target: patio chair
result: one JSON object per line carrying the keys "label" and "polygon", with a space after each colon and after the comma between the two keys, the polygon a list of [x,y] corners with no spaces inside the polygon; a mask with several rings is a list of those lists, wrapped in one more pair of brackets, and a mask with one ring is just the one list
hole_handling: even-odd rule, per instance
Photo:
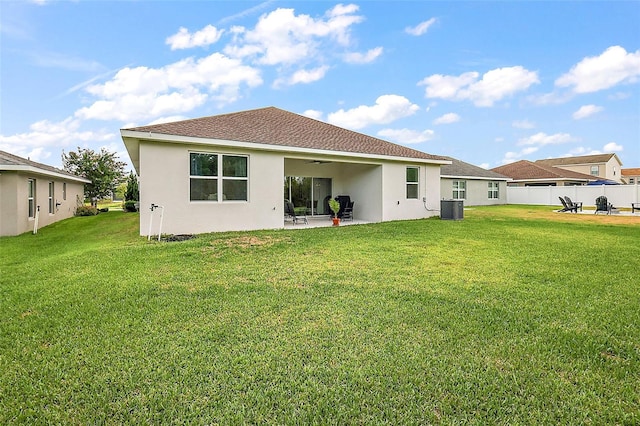
{"label": "patio chair", "polygon": [[338,218],[342,218],[345,208],[347,207],[351,200],[349,195],[339,195],[334,199],[339,202],[340,206],[340,209],[337,215]]}
{"label": "patio chair", "polygon": [[306,215],[298,216],[296,215],[293,203],[290,201],[285,199],[284,202],[284,206],[285,220],[288,219],[286,218],[291,219],[294,225],[298,223],[298,221],[302,221],[304,224],[308,224],[308,221]]}
{"label": "patio chair", "polygon": [[600,212],[605,212],[608,214],[610,214],[613,207],[611,203],[609,203],[606,196],[598,196],[595,201],[596,205],[596,209],[594,213],[595,214],[596,214]]}
{"label": "patio chair", "polygon": [[577,213],[578,208],[581,212],[582,210],[582,202],[575,202],[575,203],[567,196],[564,197],[564,198],[567,203],[568,208],[569,207]]}
{"label": "patio chair", "polygon": [[353,211],[354,201],[349,201],[347,205],[344,209],[342,213],[342,220],[353,220]]}
{"label": "patio chair", "polygon": [[575,211],[577,214],[577,207],[568,205],[567,201],[562,197],[558,197],[561,202],[563,206],[563,207],[559,212]]}

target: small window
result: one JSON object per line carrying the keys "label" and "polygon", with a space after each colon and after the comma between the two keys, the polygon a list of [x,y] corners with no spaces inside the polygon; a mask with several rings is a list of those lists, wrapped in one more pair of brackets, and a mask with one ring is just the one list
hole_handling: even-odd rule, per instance
{"label": "small window", "polygon": [[629,178],[629,182],[630,184],[634,184],[634,182],[635,182],[633,177],[631,178]]}
{"label": "small window", "polygon": [[406,167],[406,199],[418,199],[419,187],[419,167]]}
{"label": "small window", "polygon": [[591,166],[590,174],[593,176],[599,176],[599,166],[595,165],[593,166]]}
{"label": "small window", "polygon": [[48,206],[49,214],[54,214],[55,210],[55,207],[54,202],[55,204],[54,195],[54,182],[50,181],[48,185]]}
{"label": "small window", "polygon": [[63,190],[62,188],[63,194],[63,200],[65,200],[66,202],[67,196],[67,185],[65,181],[63,184]]}
{"label": "small window", "polygon": [[462,180],[459,181],[455,180],[457,181],[453,181],[453,189],[452,198],[457,199],[462,199],[462,200],[466,199],[466,181],[462,181]]}
{"label": "small window", "polygon": [[36,211],[35,201],[36,187],[36,183],[35,179],[28,179],[28,212],[29,218],[34,218]]}
{"label": "small window", "polygon": [[497,182],[488,182],[488,198],[491,199],[499,199],[499,183]]}

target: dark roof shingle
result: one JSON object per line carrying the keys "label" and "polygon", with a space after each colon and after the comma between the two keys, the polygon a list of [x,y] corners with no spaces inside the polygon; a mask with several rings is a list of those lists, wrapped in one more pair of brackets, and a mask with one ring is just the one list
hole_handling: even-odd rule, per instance
{"label": "dark roof shingle", "polygon": [[444,158],[452,162],[450,165],[441,165],[441,176],[471,177],[476,177],[492,179],[499,179],[506,180],[510,178],[494,171],[485,169],[462,161],[454,158],[445,156]]}
{"label": "dark roof shingle", "polygon": [[128,131],[147,132],[176,136],[223,140],[332,151],[433,160],[444,160],[444,158],[379,139],[294,113],[273,107],[257,109],[206,117],[174,122],[123,129]]}
{"label": "dark roof shingle", "polygon": [[81,177],[60,169],[41,163],[26,159],[4,151],[0,151],[0,170],[7,169],[7,166],[20,167],[18,166],[31,167],[42,171],[59,175],[67,176],[72,179],[77,180],[86,180]]}
{"label": "dark roof shingle", "polygon": [[516,162],[508,164],[491,169],[493,171],[509,177],[515,180],[555,179],[595,180],[596,179],[592,176],[552,166],[548,166],[524,160],[521,160]]}

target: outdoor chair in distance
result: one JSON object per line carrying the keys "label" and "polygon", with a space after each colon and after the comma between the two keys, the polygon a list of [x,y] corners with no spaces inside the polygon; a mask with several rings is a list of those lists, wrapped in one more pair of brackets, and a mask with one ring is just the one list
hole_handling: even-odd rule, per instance
{"label": "outdoor chair in distance", "polygon": [[563,212],[572,211],[576,213],[577,213],[577,206],[574,205],[570,206],[564,198],[560,197],[559,198],[563,206],[563,208],[558,212]]}
{"label": "outdoor chair in distance", "polygon": [[293,203],[285,199],[284,202],[284,207],[285,217],[290,218],[291,218],[292,221],[294,225],[298,223],[298,221],[302,221],[304,224],[308,224],[308,221],[306,215],[299,217],[296,215]]}
{"label": "outdoor chair in distance", "polygon": [[564,197],[564,198],[566,202],[568,207],[569,207],[577,213],[578,208],[582,213],[582,202],[575,202],[575,203],[567,196]]}
{"label": "outdoor chair in distance", "polygon": [[354,201],[349,201],[344,209],[342,213],[342,220],[353,220],[353,211]]}
{"label": "outdoor chair in distance", "polygon": [[596,205],[596,209],[594,213],[595,215],[599,212],[605,212],[608,214],[610,214],[613,207],[611,203],[608,203],[607,197],[603,196],[598,196],[595,201]]}

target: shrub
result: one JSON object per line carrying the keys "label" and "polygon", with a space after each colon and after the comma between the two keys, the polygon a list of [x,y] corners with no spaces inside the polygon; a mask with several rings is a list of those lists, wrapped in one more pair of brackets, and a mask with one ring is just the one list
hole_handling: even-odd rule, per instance
{"label": "shrub", "polygon": [[83,205],[77,207],[75,212],[75,216],[90,216],[97,215],[98,213],[98,209],[92,206],[87,206]]}
{"label": "shrub", "polygon": [[136,204],[138,202],[130,200],[132,201],[125,201],[124,206],[124,211],[127,212],[135,212],[137,211]]}

